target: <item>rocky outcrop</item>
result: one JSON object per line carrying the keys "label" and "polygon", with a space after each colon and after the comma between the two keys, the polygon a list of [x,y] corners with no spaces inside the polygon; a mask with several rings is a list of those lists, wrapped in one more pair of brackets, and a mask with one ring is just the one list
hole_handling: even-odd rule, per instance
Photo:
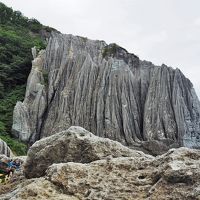
{"label": "rocky outcrop", "polygon": [[32,143],[39,139],[56,133],[65,130],[73,125],[81,126],[92,132],[97,136],[106,137],[120,142],[127,145],[134,146],[145,145],[145,141],[157,140],[166,149],[173,146],[184,146],[194,148],[200,148],[200,104],[194,90],[191,82],[183,75],[179,69],[173,69],[164,65],[160,66],[156,66],[149,62],[144,61],[140,61],[138,57],[129,53],[124,49],[114,44],[108,45],[102,41],[95,41],[76,36],[54,33],[49,40],[48,45],[45,52],[40,53],[33,61],[33,67],[28,79],[26,95],[23,103],[18,103],[15,108],[14,115],[13,134],[22,140],[27,142]]}
{"label": "rocky outcrop", "polygon": [[39,179],[34,179],[26,181],[25,181],[19,185],[18,185],[17,189],[13,191],[3,195],[0,195],[0,199],[3,200],[28,200],[26,199],[33,200],[56,200],[78,200],[77,198],[70,195],[64,194],[62,193],[61,189],[50,182],[44,179],[45,178],[41,178]]}
{"label": "rocky outcrop", "polygon": [[200,181],[200,151],[190,150],[186,148],[181,148],[177,150],[173,149],[162,156],[152,159],[148,159],[143,157],[119,158],[107,159],[93,162],[89,164],[73,163],[69,163],[55,164],[50,167],[47,172],[47,176],[48,180],[61,187],[67,194],[71,194],[79,199],[95,200],[102,199],[116,200],[125,199],[134,199],[138,200],[145,199],[154,200],[161,199],[159,200],[179,199],[196,200],[200,198],[200,193],[199,189]]}
{"label": "rocky outcrop", "polygon": [[[0,187],[0,199],[5,200],[17,200],[30,199],[35,200],[39,199],[82,200],[98,200],[103,199],[108,200],[144,200],[173,200],[177,199],[186,200],[200,200],[200,150],[196,150],[183,147],[175,149],[171,149],[166,153],[160,156],[154,157],[135,150],[129,149],[118,142],[105,138],[98,137],[80,127],[72,127],[67,130],[36,142],[29,150],[27,160],[21,169],[24,169],[24,173],[21,170],[19,174],[14,173],[11,179],[12,181]],[[23,174],[27,177],[32,179],[26,179]]]}
{"label": "rocky outcrop", "polygon": [[7,145],[5,141],[4,143],[4,141],[0,139],[0,154],[2,154],[8,157],[14,156],[13,155],[13,154],[11,150]]}
{"label": "rocky outcrop", "polygon": [[[1,196],[0,192],[0,199],[5,200],[17,200],[30,199],[34,200],[41,199],[79,200],[97,200],[101,199],[110,200],[133,200],[174,200],[178,199],[185,200],[200,200],[200,191],[199,187],[200,183],[200,150],[194,150],[183,147],[178,149],[172,149],[161,156],[153,157],[142,154],[138,156],[136,151],[132,157],[124,157],[112,158],[111,156],[103,159],[88,163],[77,163],[73,162],[52,164],[47,170],[44,175],[44,177],[32,179],[26,179],[16,187],[11,188],[11,190]],[[37,170],[37,162],[33,167]]]}
{"label": "rocky outcrop", "polygon": [[153,158],[150,156],[148,156],[143,153],[138,151],[134,151],[124,146],[118,142],[105,138],[100,138],[80,127],[72,127],[65,131],[61,132],[49,137],[40,140],[33,144],[30,148],[28,152],[28,156],[26,162],[24,166],[24,172],[27,178],[40,177],[44,175],[47,168],[51,165],[55,163],[77,162],[78,163],[89,163],[93,161],[103,159],[107,157],[142,157],[146,157]]}
{"label": "rocky outcrop", "polygon": [[[17,102],[13,112],[13,121],[12,132],[14,136],[25,142],[29,141],[29,143],[30,143],[38,139],[39,139],[39,137],[38,133],[39,133],[43,118],[43,114],[46,108],[47,100],[46,96],[45,81],[45,72],[43,68],[45,51],[40,51],[37,57],[33,60],[32,65],[32,69],[29,76],[27,83],[27,88],[24,102]],[[35,58],[35,51],[33,55]]]}

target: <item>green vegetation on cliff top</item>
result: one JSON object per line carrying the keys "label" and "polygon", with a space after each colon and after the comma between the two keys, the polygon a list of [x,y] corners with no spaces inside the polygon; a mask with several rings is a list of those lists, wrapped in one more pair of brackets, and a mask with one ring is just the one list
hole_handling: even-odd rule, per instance
{"label": "green vegetation on cliff top", "polygon": [[4,139],[16,154],[21,155],[25,153],[25,145],[20,143],[11,137],[12,116],[14,107],[17,101],[22,101],[24,97],[25,91],[25,86],[27,79],[29,73],[31,69],[31,62],[32,60],[31,49],[34,45],[39,49],[45,48],[46,44],[46,38],[49,33],[54,29],[42,25],[35,19],[28,19],[27,17],[23,16],[21,12],[17,11],[13,11],[13,9],[8,7],[0,2],[0,138]]}

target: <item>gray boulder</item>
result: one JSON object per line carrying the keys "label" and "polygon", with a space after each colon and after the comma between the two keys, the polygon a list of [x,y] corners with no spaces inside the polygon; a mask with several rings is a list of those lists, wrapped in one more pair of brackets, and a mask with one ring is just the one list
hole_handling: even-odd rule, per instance
{"label": "gray boulder", "polygon": [[200,185],[200,150],[191,150],[187,148],[181,148],[179,149],[172,149],[162,156],[151,159],[141,156],[142,157],[115,158],[108,160],[99,160],[88,164],[76,163],[68,163],[54,164],[47,169],[47,178],[48,180],[64,189],[65,193],[82,200],[106,199],[113,200],[130,199],[143,200],[170,200],[174,199],[191,200],[196,200],[200,199],[199,185]]}
{"label": "gray boulder", "polygon": [[[200,192],[199,188],[200,182],[200,150],[189,149],[184,147],[176,149],[171,149],[166,153],[160,156],[154,157],[135,151],[128,150],[119,143],[110,140],[97,137],[79,127],[71,127],[68,131],[40,140],[34,148],[35,152],[35,156],[31,155],[33,160],[39,156],[41,163],[40,167],[46,163],[48,164],[47,160],[53,158],[52,154],[59,156],[65,147],[66,151],[61,155],[66,158],[66,163],[56,163],[48,167],[42,178],[23,179],[18,183],[11,187],[4,185],[0,188],[0,199],[5,200],[42,199],[79,200],[95,200],[102,199],[119,200],[123,199],[127,200],[131,199],[142,200],[171,200],[175,199],[192,200],[200,200]],[[75,152],[80,156],[80,142],[83,146],[84,157],[88,158],[92,155],[99,153],[96,157],[102,157],[102,159],[87,163],[79,163],[80,159]],[[38,175],[38,162],[33,163],[30,173]],[[57,150],[53,147],[56,142],[56,135],[62,139],[59,141],[60,145],[56,145]],[[67,162],[67,153],[71,159],[78,162]],[[68,143],[63,143],[64,139],[69,138]],[[85,146],[89,147],[90,151],[86,148],[84,152]],[[46,150],[50,154],[45,154]],[[127,155],[132,157],[125,157]]]}
{"label": "gray boulder", "polygon": [[166,139],[164,140],[155,140],[143,141],[141,147],[139,149],[145,152],[155,156],[157,155],[161,155],[167,152],[169,149],[174,148],[178,148],[179,146],[179,144],[174,142],[173,140]]}
{"label": "gray boulder", "polygon": [[93,161],[103,159],[109,157],[132,157],[130,156],[138,157],[143,156],[151,158],[151,156],[145,156],[145,154],[141,152],[132,150],[115,141],[113,141],[107,138],[100,138],[94,135],[88,131],[80,127],[71,127],[66,131],[64,131],[45,138],[38,141],[31,146],[28,152],[28,155],[24,166],[24,170],[26,178],[40,177],[44,175],[47,168],[54,163],[76,162],[79,163],[89,163]]}
{"label": "gray boulder", "polygon": [[[3,200],[48,200],[79,200],[79,199],[63,193],[62,192],[61,188],[58,187],[43,178],[41,178],[37,179],[25,180],[23,182],[14,187],[12,186],[9,192],[5,193],[7,194],[2,194],[0,192],[0,199]],[[6,186],[1,186],[4,187]],[[0,190],[1,192],[1,188]]]}

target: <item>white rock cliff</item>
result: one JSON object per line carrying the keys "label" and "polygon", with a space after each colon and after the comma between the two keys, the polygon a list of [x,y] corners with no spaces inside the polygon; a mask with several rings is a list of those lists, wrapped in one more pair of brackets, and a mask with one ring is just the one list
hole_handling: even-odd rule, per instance
{"label": "white rock cliff", "polygon": [[135,146],[145,146],[145,142],[154,141],[158,141],[164,148],[168,148],[178,146],[184,146],[192,148],[200,148],[200,104],[191,82],[183,75],[179,69],[173,69],[164,65],[160,66],[156,66],[149,62],[140,60],[137,56],[129,53],[124,49],[114,44],[107,45],[104,41],[96,41],[76,36],[53,33],[49,40],[48,45],[45,51],[40,52],[33,62],[33,67],[28,79],[26,94],[24,102],[18,102],[15,108],[14,113],[13,134],[20,139],[31,144],[39,139],[67,129],[73,125],[81,126],[101,137],[106,137],[120,142],[126,145]]}

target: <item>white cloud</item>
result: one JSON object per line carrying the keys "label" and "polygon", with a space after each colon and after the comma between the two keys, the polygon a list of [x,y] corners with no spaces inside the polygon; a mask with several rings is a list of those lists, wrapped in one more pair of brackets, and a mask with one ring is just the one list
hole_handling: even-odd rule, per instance
{"label": "white cloud", "polygon": [[165,63],[174,67],[179,67],[194,84],[194,86],[200,97],[200,80],[198,76],[200,73],[200,61],[199,57],[200,53],[200,11],[199,13],[200,4],[199,0],[138,0],[55,0],[6,0],[0,0],[15,9],[22,11],[26,16],[36,18],[44,24],[54,27],[64,33],[71,33],[77,35],[82,35],[92,39],[97,39],[104,40],[108,43],[115,42],[144,59],[149,60],[157,64]]}
{"label": "white cloud", "polygon": [[200,27],[200,17],[199,17],[194,20],[194,25]]}

